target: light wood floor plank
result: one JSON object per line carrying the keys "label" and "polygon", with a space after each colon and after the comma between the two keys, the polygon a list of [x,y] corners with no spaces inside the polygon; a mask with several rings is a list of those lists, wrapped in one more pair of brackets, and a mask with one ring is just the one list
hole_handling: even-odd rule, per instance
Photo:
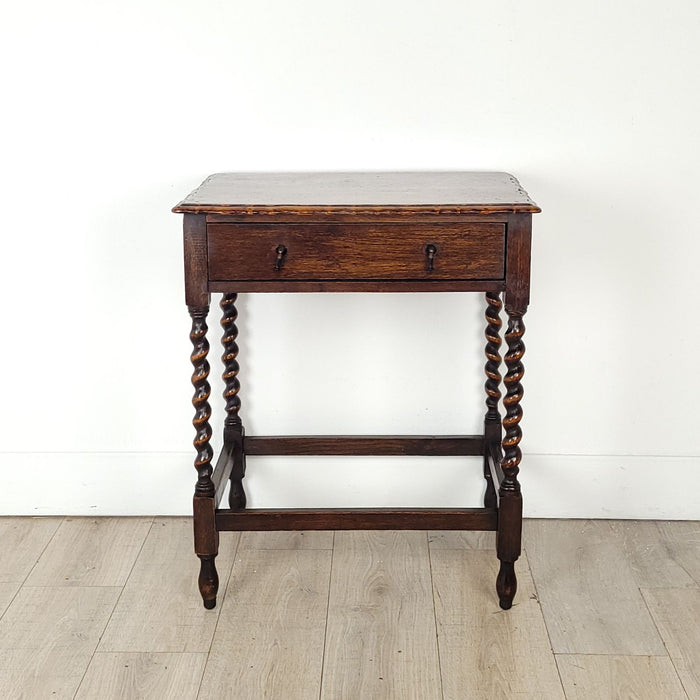
{"label": "light wood floor plank", "polygon": [[0,517],[0,524],[0,572],[0,618],[4,613],[16,594],[60,525],[62,518],[27,517]]}
{"label": "light wood floor plank", "polygon": [[[378,698],[464,698],[561,700],[563,695],[541,616],[544,610],[569,700],[607,698],[670,699],[700,696],[700,523],[635,521],[525,521],[524,543],[543,605],[540,610],[524,556],[517,564],[520,587],[513,610],[502,612],[493,589],[497,569],[493,532],[338,532],[334,552],[332,532],[244,533],[221,533],[219,608],[205,611],[196,584],[199,563],[193,552],[191,518],[157,518],[144,541],[149,519],[105,518],[0,518],[0,632],[0,698],[72,698],[77,689],[79,698],[195,698],[201,678],[201,698],[319,698],[324,700]],[[228,582],[237,545],[239,559]],[[440,637],[437,651],[434,604]],[[205,661],[213,638],[212,652],[205,670]]]}
{"label": "light wood floor plank", "polygon": [[694,580],[696,585],[700,585],[700,521],[657,521],[657,526],[663,537],[665,545],[673,558]]}
{"label": "light wood floor plank", "polygon": [[700,589],[680,588],[676,589],[643,589],[642,592],[662,636],[669,654],[687,693],[690,698],[700,698],[700,624]]}
{"label": "light wood floor plank", "polygon": [[153,524],[105,632],[99,647],[100,651],[181,652],[205,652],[209,649],[221,606],[221,598],[229,577],[238,537],[238,533],[221,533],[218,558],[216,562],[220,580],[218,608],[208,611],[203,607],[197,584],[199,561],[193,552],[192,518],[158,518]]}
{"label": "light wood floor plank", "polygon": [[430,565],[426,533],[407,531],[346,531],[336,533],[331,584],[322,691],[321,697],[327,700],[345,700],[394,698],[427,700],[442,698],[436,641],[436,633],[430,574]]}
{"label": "light wood floor plank", "polygon": [[428,536],[429,544],[431,549],[463,549],[492,550],[496,550],[496,532],[466,531],[429,531]]}
{"label": "light wood floor plank", "polygon": [[127,578],[151,525],[152,518],[65,518],[26,581],[26,585],[39,586],[79,585],[84,586],[123,586]]}
{"label": "light wood floor plank", "polygon": [[547,521],[527,521],[524,537],[525,545],[553,648],[555,653],[634,655],[665,655],[665,649],[637,586],[632,570],[620,541],[616,538],[608,521],[585,521],[577,520]]}
{"label": "light wood floor plank", "polygon": [[500,609],[495,591],[495,582],[499,563],[491,551],[440,549],[431,551],[434,591],[438,629],[438,642],[445,700],[493,700],[511,698],[539,700],[558,700],[564,697],[540,607],[536,597],[526,558],[522,557],[517,564],[518,590],[513,607],[508,612]]}
{"label": "light wood floor plank", "polygon": [[118,587],[70,588],[40,588],[22,587],[0,622],[0,698],[36,700],[43,698],[72,698],[82,678],[120,592]]}
{"label": "light wood floor plank", "polygon": [[0,583],[0,616],[1,618],[15,595],[19,589],[21,584],[17,583]]}
{"label": "light wood floor plank", "polygon": [[36,563],[40,555],[51,539],[60,525],[62,518],[2,517],[0,521],[0,550],[3,554],[0,560],[0,583],[22,583]]}
{"label": "light wood floor plank", "polygon": [[200,698],[232,699],[277,698],[288,700],[306,700],[319,697],[325,626],[332,552],[328,550],[245,550],[238,553],[202,683]]}
{"label": "light wood floor plank", "polygon": [[[697,586],[696,582],[683,566],[683,559],[692,560],[692,557],[683,557],[686,542],[668,536],[656,521],[626,521],[610,521],[612,532],[621,542],[625,557],[629,563],[637,585],[644,588],[661,587],[674,587]],[[698,524],[695,534],[695,558],[700,558],[700,524]]]}
{"label": "light wood floor plank", "polygon": [[557,662],[568,700],[688,700],[671,661],[667,657],[643,656],[557,655]]}
{"label": "light wood floor plank", "polygon": [[276,532],[242,532],[238,551],[251,550],[288,549],[333,549],[333,531],[282,531]]}
{"label": "light wood floor plank", "polygon": [[202,653],[105,653],[97,652],[90,664],[76,696],[76,700],[196,700],[207,654]]}

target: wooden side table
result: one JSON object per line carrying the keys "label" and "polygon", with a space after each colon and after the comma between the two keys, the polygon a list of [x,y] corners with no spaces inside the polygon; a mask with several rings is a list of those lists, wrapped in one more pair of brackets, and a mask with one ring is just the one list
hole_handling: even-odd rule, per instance
{"label": "wooden side table", "polygon": [[[186,302],[192,319],[194,415],[197,480],[194,497],[194,549],[201,562],[199,585],[205,608],[214,608],[219,584],[215,564],[220,530],[400,529],[464,529],[497,531],[497,554],[500,564],[496,587],[501,608],[510,609],[517,587],[514,564],[521,552],[522,499],[518,477],[523,364],[523,318],[529,302],[531,215],[540,211],[514,177],[504,172],[391,173],[215,174],[172,210],[184,214],[184,238]],[[486,413],[483,436],[246,436],[240,416],[236,299],[239,292],[369,292],[478,291],[486,293]],[[483,456],[486,489],[483,508],[347,509],[247,509],[243,483],[247,455],[472,455]],[[211,292],[222,292],[225,401],[224,447],[212,469],[207,319]],[[506,333],[504,418],[499,414],[501,294],[504,290],[508,324]],[[229,480],[228,509],[219,507]]]}

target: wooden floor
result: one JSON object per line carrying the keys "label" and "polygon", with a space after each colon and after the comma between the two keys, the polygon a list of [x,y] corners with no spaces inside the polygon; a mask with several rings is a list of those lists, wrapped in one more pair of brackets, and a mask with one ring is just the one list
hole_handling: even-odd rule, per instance
{"label": "wooden floor", "polygon": [[499,609],[493,586],[497,569],[493,533],[405,532],[222,533],[218,565],[221,582],[220,605],[213,611],[203,609],[196,587],[197,561],[192,552],[191,520],[184,518],[5,518],[0,520],[0,697],[4,699],[217,699],[351,700],[380,699],[565,699],[633,698],[655,700],[700,699],[700,523],[636,521],[527,521],[524,534],[526,553],[517,564],[520,584],[514,607],[508,613]]}

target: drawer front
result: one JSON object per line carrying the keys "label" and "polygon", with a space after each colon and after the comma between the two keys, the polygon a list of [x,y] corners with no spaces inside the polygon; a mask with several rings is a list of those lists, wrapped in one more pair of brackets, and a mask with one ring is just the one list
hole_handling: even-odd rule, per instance
{"label": "drawer front", "polygon": [[211,224],[207,226],[209,279],[213,281],[244,280],[357,280],[503,279],[504,275],[505,225],[498,223],[403,224],[399,223],[365,224]]}

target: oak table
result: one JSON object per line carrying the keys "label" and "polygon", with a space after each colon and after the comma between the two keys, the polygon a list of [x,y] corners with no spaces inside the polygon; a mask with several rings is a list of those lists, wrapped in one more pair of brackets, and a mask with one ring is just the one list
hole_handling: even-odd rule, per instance
{"label": "oak table", "polygon": [[[198,477],[194,495],[194,549],[200,560],[199,588],[206,608],[214,608],[219,584],[215,564],[220,530],[414,529],[496,530],[499,567],[496,586],[501,608],[510,609],[517,587],[514,564],[521,552],[522,502],[519,480],[524,316],[529,302],[531,215],[540,211],[512,175],[497,172],[214,174],[172,210],[184,214],[185,293],[192,324],[195,446]],[[486,410],[483,436],[246,436],[240,416],[236,299],[240,292],[486,292]],[[483,508],[282,509],[248,509],[243,483],[248,455],[482,455],[486,485]],[[211,292],[222,293],[225,400],[224,446],[212,469],[207,320]],[[500,395],[501,292],[505,292],[505,308],[508,317],[504,409],[502,420],[499,410]],[[230,480],[228,508],[218,507]]]}

